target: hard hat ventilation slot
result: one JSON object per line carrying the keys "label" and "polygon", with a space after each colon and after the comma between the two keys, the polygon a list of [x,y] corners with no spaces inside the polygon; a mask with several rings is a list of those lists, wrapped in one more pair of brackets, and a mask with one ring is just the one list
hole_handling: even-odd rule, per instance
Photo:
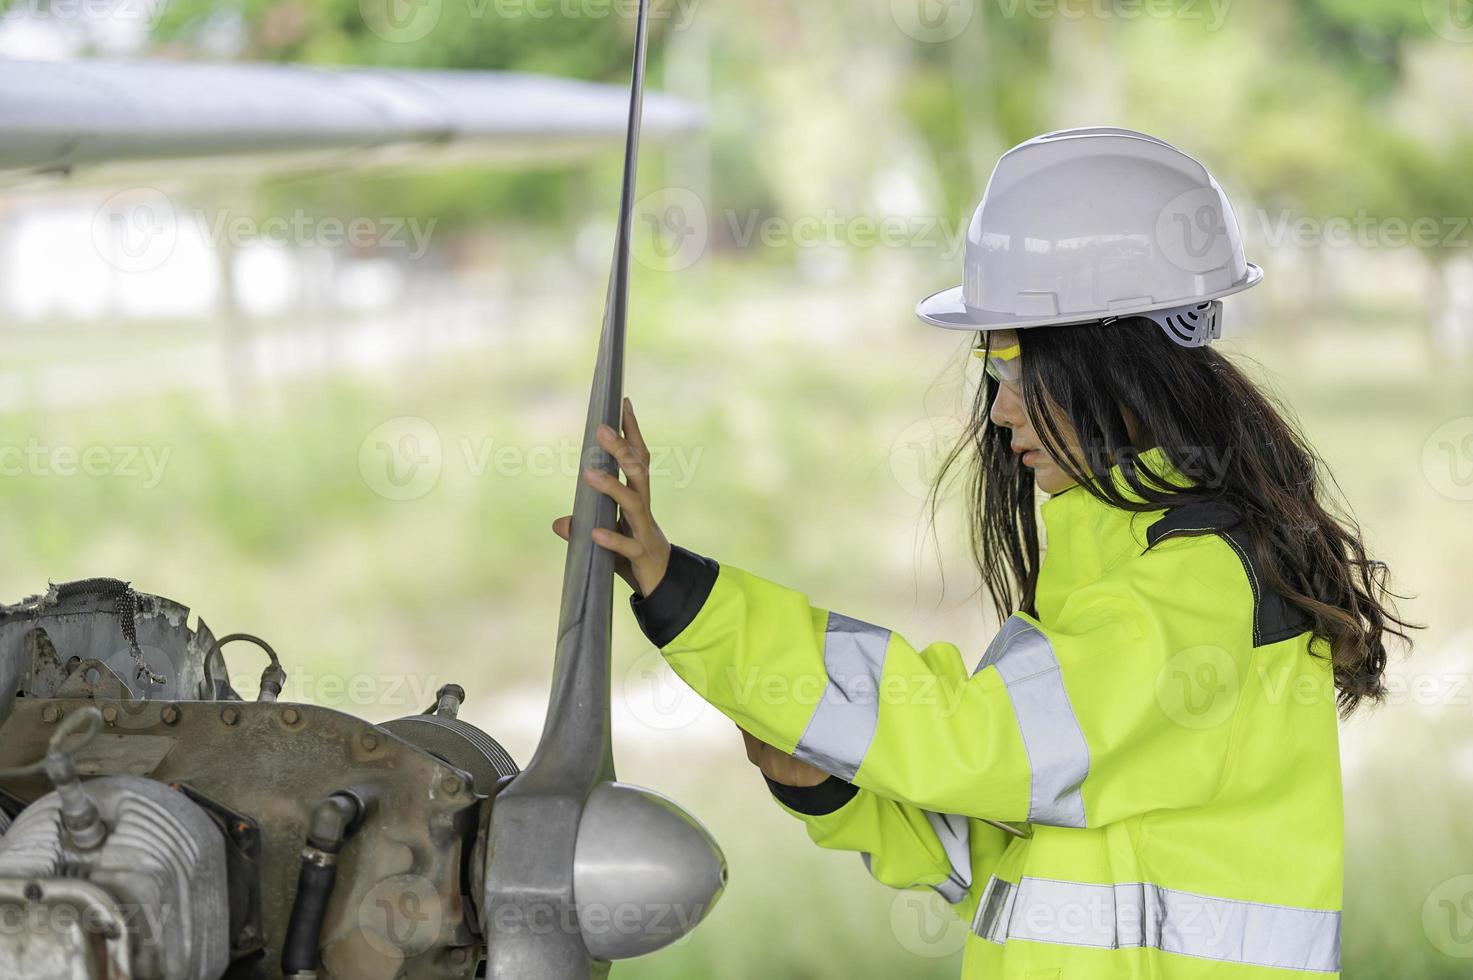
{"label": "hard hat ventilation slot", "polygon": [[1143,314],[1157,323],[1174,343],[1184,347],[1198,347],[1205,346],[1220,336],[1220,326],[1222,307],[1221,301],[1211,301],[1206,303]]}

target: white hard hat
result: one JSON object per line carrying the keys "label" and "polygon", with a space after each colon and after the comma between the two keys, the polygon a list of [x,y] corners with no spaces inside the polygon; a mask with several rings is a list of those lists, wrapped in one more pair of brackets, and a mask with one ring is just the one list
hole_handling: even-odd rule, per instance
{"label": "white hard hat", "polygon": [[1198,347],[1219,334],[1220,298],[1248,289],[1262,280],[1262,270],[1245,260],[1240,230],[1228,199],[1211,174],[1191,157],[1153,136],[1118,128],[1082,128],[1049,133],[1015,146],[1000,158],[968,229],[962,285],[930,295],[916,307],[920,318],[939,327],[978,331],[1060,325],[1147,314],[1179,344]]}

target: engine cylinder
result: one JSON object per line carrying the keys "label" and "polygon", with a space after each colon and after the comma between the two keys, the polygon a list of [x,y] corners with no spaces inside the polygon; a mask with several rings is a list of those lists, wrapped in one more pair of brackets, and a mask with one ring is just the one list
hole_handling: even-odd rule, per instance
{"label": "engine cylinder", "polygon": [[[224,840],[216,824],[192,800],[160,783],[136,777],[105,777],[83,783],[108,829],[99,846],[79,850],[62,825],[61,798],[54,791],[23,810],[0,842],[0,916],[23,922],[25,929],[0,929],[0,976],[130,977],[136,980],[216,980],[228,966],[230,952],[228,883]],[[109,963],[79,963],[79,956],[93,961],[92,950],[106,946]],[[64,972],[39,974],[35,971],[55,963],[68,964]]]}

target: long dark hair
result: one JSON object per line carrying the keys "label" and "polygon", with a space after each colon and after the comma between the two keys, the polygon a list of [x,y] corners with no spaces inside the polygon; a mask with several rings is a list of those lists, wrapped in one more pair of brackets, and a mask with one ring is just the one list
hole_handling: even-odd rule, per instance
{"label": "long dark hair", "polygon": [[[1331,660],[1341,715],[1383,698],[1388,634],[1409,642],[1408,630],[1421,627],[1397,617],[1385,563],[1369,558],[1358,525],[1343,507],[1326,497],[1326,479],[1339,495],[1339,486],[1280,405],[1214,348],[1181,348],[1148,318],[1129,317],[1104,325],[1092,323],[1020,331],[1023,401],[1045,450],[1079,486],[1068,492],[1087,492],[1114,507],[1141,512],[1200,502],[1227,504],[1240,518],[1271,588],[1310,617],[1311,652]],[[930,498],[933,519],[949,474],[964,460],[972,554],[1000,619],[1018,610],[1036,615],[1035,593],[1040,561],[1033,474],[1010,449],[1010,431],[988,419],[998,383],[988,376],[977,389],[967,430],[943,462]],[[1178,487],[1137,457],[1140,449],[1157,446],[1192,486]],[[1114,465],[1136,499],[1126,497],[1108,476]],[[1065,450],[1068,432],[1082,450],[1082,462]]]}

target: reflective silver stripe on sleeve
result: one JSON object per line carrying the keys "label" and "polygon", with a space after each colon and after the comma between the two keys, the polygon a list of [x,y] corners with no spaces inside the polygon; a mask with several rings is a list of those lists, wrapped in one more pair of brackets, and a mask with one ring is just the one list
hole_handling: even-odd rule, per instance
{"label": "reflective silver stripe on sleeve", "polygon": [[968,820],[965,816],[923,811],[943,848],[952,867],[947,881],[933,887],[951,904],[958,904],[965,898],[972,882],[972,875]]}
{"label": "reflective silver stripe on sleeve", "polygon": [[794,752],[795,757],[843,779],[852,780],[871,744],[878,721],[879,703],[878,690],[891,631],[830,611],[825,631],[824,660],[828,683]]}
{"label": "reflective silver stripe on sleeve", "polygon": [[989,880],[980,899],[973,927],[974,932],[982,938],[998,944],[1004,943],[1014,901],[1017,894],[1017,886],[993,875]]}
{"label": "reflective silver stripe on sleeve", "polygon": [[1016,885],[994,878],[988,881],[972,928],[987,941],[1003,943],[1011,939],[1054,944],[1112,949],[1145,947],[1170,953],[1224,962],[1306,972],[1331,973],[1339,971],[1341,914],[1337,912],[1240,901],[1174,890],[1150,883],[1090,884],[1025,877]]}
{"label": "reflective silver stripe on sleeve", "polygon": [[1029,822],[1059,827],[1085,828],[1086,820],[1081,787],[1089,771],[1090,759],[1088,746],[1065,689],[1060,665],[1046,636],[1027,621],[1012,615],[989,645],[975,672],[994,666],[1001,676],[1014,709],[1030,767],[1030,791]]}

